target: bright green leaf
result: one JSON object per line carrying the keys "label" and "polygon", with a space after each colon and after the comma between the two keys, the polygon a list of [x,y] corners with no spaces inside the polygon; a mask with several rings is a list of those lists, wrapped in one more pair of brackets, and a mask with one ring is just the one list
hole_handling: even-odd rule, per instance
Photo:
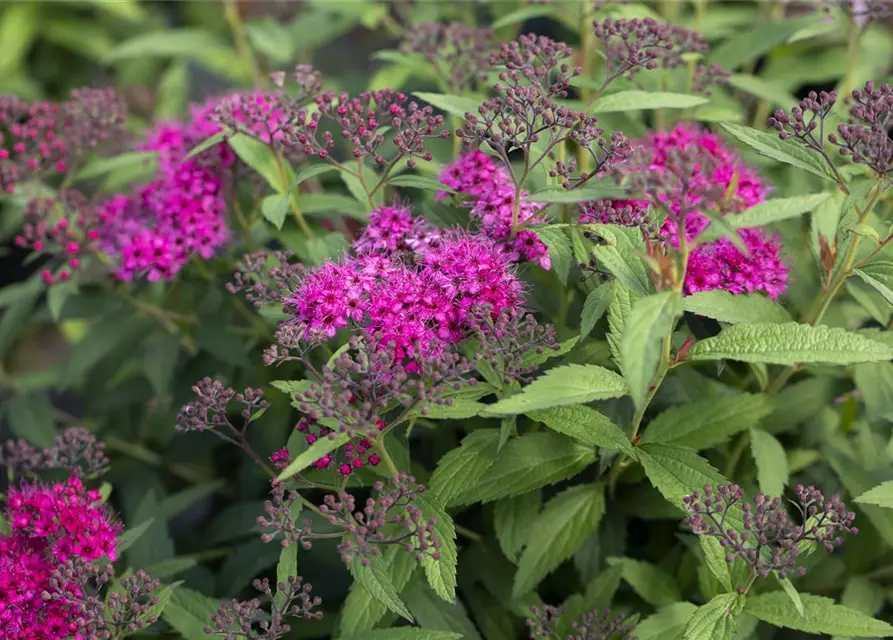
{"label": "bright green leaf", "polygon": [[606,416],[598,410],[581,405],[571,405],[529,412],[526,414],[532,419],[543,423],[551,429],[575,439],[585,444],[622,451],[631,457],[635,457],[635,451],[624,432]]}
{"label": "bright green leaf", "polygon": [[542,500],[540,491],[533,491],[528,493],[503,499],[497,501],[494,508],[494,531],[501,548],[506,557],[517,564],[518,554],[529,538],[537,515],[540,510]]}
{"label": "bright green leaf", "polygon": [[354,559],[349,568],[357,583],[373,598],[398,615],[413,623],[413,619],[406,606],[399,597],[397,589],[388,574],[387,567],[379,558],[373,558],[369,564],[365,565],[358,559]]}
{"label": "bright green leaf", "polygon": [[871,504],[893,509],[893,481],[887,481],[858,496],[854,501],[865,504]]}
{"label": "bright green leaf", "polygon": [[613,297],[613,290],[611,282],[605,282],[589,293],[584,303],[580,324],[580,334],[581,338],[588,337],[596,323],[607,310]]}
{"label": "bright green leaf", "polygon": [[174,591],[168,604],[163,611],[162,618],[186,640],[202,640],[208,637],[203,630],[210,622],[211,616],[217,613],[220,606],[219,602],[193,590],[181,586]]}
{"label": "bright green leaf", "polygon": [[738,214],[727,216],[728,222],[736,229],[761,227],[801,215],[814,209],[830,197],[831,193],[819,193],[815,194],[772,199],[757,204],[745,210]]}
{"label": "bright green leaf", "polygon": [[666,291],[637,300],[633,305],[619,346],[624,375],[627,381],[630,393],[637,406],[644,401],[661,359],[662,341],[671,334],[677,320],[683,310],[681,297],[678,292]]}
{"label": "bright green leaf", "polygon": [[644,601],[656,607],[666,606],[678,602],[682,597],[676,581],[668,574],[652,564],[627,558],[608,558],[609,566],[621,565],[623,569],[623,578]]}
{"label": "bright green leaf", "polygon": [[735,294],[722,290],[701,291],[683,298],[684,310],[703,316],[731,324],[748,323],[788,323],[792,321],[790,314],[780,305],[762,294]]}
{"label": "bright green leaf", "polygon": [[682,640],[683,635],[687,622],[698,609],[695,605],[687,602],[676,602],[660,609],[655,613],[641,621],[636,627],[635,633],[637,640]]}
{"label": "bright green leaf", "polygon": [[665,92],[653,92],[634,90],[628,90],[601,97],[595,101],[589,109],[591,113],[599,114],[606,113],[661,109],[667,108],[674,109],[686,109],[705,104],[709,101],[705,97],[691,95]]}
{"label": "bright green leaf", "polygon": [[833,174],[819,155],[800,146],[796,141],[790,140],[783,141],[775,134],[768,133],[740,125],[723,122],[719,125],[741,142],[756,150],[759,154],[777,161],[797,167],[820,177],[832,183],[837,183]]}
{"label": "bright green leaf", "polygon": [[261,204],[261,210],[265,219],[275,226],[277,230],[281,230],[288,212],[291,194],[274,194],[264,198]]}
{"label": "bright green leaf", "polygon": [[688,359],[695,361],[725,359],[772,364],[793,365],[800,363],[825,364],[855,364],[893,359],[893,347],[868,339],[859,334],[841,329],[795,323],[777,324],[763,323],[728,326],[717,336],[697,342],[688,353]]}
{"label": "bright green leaf", "polygon": [[732,640],[737,626],[737,616],[741,613],[744,603],[744,597],[736,593],[724,593],[716,596],[706,604],[700,607],[693,613],[686,626],[683,636],[683,640]]}
{"label": "bright green leaf", "polygon": [[757,467],[757,475],[760,491],[766,495],[780,497],[783,493],[784,487],[787,483],[789,474],[787,457],[781,443],[772,435],[761,429],[755,428],[750,430],[751,444],[751,451]]}
{"label": "bright green leaf", "polygon": [[748,598],[744,608],[745,612],[765,622],[779,627],[819,634],[838,635],[856,638],[873,638],[893,636],[893,626],[849,608],[835,604],[832,599],[808,594],[800,594],[806,613],[805,619],[800,615],[792,601],[784,591],[775,591]]}
{"label": "bright green leaf", "polygon": [[499,438],[499,431],[495,429],[478,429],[462,440],[461,446],[452,450],[440,459],[430,481],[426,496],[433,498],[442,504],[450,506],[481,478],[497,459],[497,450]]}
{"label": "bright green leaf", "polygon": [[327,437],[319,439],[299,455],[281,472],[277,478],[278,482],[291,477],[305,469],[318,459],[346,444],[351,439],[347,433],[338,433],[334,434],[334,438]]}
{"label": "bright green leaf", "polygon": [[855,269],[854,273],[880,294],[889,303],[893,306],[893,262],[889,261],[878,261],[869,263],[860,269]]}

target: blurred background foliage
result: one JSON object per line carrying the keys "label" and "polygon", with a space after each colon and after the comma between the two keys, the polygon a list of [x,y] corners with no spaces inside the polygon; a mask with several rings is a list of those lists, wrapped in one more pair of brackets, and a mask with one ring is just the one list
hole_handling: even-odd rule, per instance
{"label": "blurred background foliage", "polygon": [[[190,398],[193,381],[217,373],[257,388],[280,376],[261,367],[258,337],[243,340],[226,329],[238,312],[225,302],[226,262],[210,282],[186,281],[183,296],[195,301],[201,328],[197,356],[178,362],[178,341],[107,292],[80,292],[69,300],[61,287],[47,293],[30,288],[39,265],[27,262],[10,241],[20,222],[20,206],[11,200],[0,209],[0,363],[4,438],[27,427],[30,438],[51,440],[55,424],[77,423],[87,414],[113,453],[114,502],[130,525],[159,516],[155,529],[129,551],[129,564],[151,570],[161,563],[180,560],[167,568],[197,591],[222,597],[237,595],[257,575],[277,563],[280,547],[260,541],[254,519],[261,511],[266,482],[232,451],[213,448],[209,440],[192,434],[175,438],[173,427],[178,408]],[[437,90],[429,77],[397,50],[401,23],[458,20],[467,24],[492,25],[502,41],[533,30],[577,46],[581,8],[592,0],[544,3],[339,0],[158,2],[129,0],[73,0],[65,2],[6,2],[0,6],[0,92],[28,99],[64,99],[73,87],[113,86],[126,98],[131,114],[130,128],[136,135],[154,120],[186,116],[188,103],[233,89],[265,85],[269,72],[309,62],[323,72],[327,89],[355,92],[385,87]],[[860,56],[847,55],[852,42],[843,13],[821,20],[796,3],[694,1],[615,5],[613,10],[626,17],[655,15],[704,33],[713,45],[711,59],[734,72],[730,86],[716,94],[702,120],[737,120],[760,128],[771,111],[792,106],[808,89],[851,89],[870,79],[890,82],[893,47],[889,24],[873,23],[862,37]],[[667,518],[667,506],[649,489],[629,502],[630,514],[605,519],[600,543],[585,546],[574,561],[584,585],[605,556],[623,553],[622,545],[646,548],[672,539],[673,519],[641,528],[625,543],[619,533],[625,516]],[[301,573],[334,609],[352,582],[334,549],[321,548],[301,562]],[[832,325],[870,317],[886,326],[892,312],[874,293],[855,283],[847,287],[854,300],[836,305]],[[259,450],[270,451],[282,445],[292,424],[287,397],[277,395],[263,421],[267,427],[253,432]],[[486,583],[506,574],[504,557],[479,545],[468,551],[463,579]],[[797,238],[784,244],[803,248],[805,259],[795,257],[791,300],[796,308],[808,304],[816,275],[808,244]],[[506,618],[487,609],[500,584],[486,592],[472,584],[474,615],[489,637],[498,637]],[[65,383],[63,371],[74,348],[84,371],[100,392],[88,398]],[[771,180],[779,196],[809,192],[804,172],[775,166]],[[819,378],[800,401],[819,408],[838,393],[833,381]],[[645,123],[620,113],[604,117],[606,128],[621,128],[632,136],[643,132]],[[867,564],[873,556],[870,534],[847,547],[848,563]],[[294,637],[325,635],[335,622],[335,615],[301,625]],[[812,592],[823,592],[843,571],[839,562],[812,577]],[[536,291],[533,306],[549,307],[551,291]],[[797,461],[805,468],[813,461],[808,438]],[[699,379],[678,382],[681,395],[707,382]],[[825,475],[815,481],[832,494],[837,481]],[[136,174],[118,173],[121,186],[137,179]],[[768,163],[750,154],[747,159],[760,166]],[[448,144],[439,160],[446,160],[452,152]]]}

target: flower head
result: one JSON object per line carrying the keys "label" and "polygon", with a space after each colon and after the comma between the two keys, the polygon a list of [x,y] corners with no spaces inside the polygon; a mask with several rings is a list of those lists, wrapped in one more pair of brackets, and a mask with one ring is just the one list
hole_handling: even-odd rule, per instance
{"label": "flower head", "polygon": [[427,23],[409,25],[404,33],[401,49],[404,53],[413,53],[422,55],[428,60],[437,76],[449,86],[451,94],[460,94],[468,88],[473,88],[486,78],[489,67],[489,58],[493,47],[492,32],[488,29],[478,29],[454,22],[449,24]]}

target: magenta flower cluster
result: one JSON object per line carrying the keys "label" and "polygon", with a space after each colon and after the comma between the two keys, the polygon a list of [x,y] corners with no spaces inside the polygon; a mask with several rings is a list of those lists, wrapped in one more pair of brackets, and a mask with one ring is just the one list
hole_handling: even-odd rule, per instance
{"label": "magenta flower cluster", "polygon": [[206,139],[219,132],[220,128],[208,119],[216,102],[200,106],[193,106],[189,122],[159,124],[148,136],[139,150],[157,152],[158,168],[154,181],[137,189],[133,196],[116,196],[105,202],[98,210],[98,247],[116,261],[115,278],[126,281],[144,277],[149,281],[170,280],[195,255],[208,260],[229,237],[225,218],[226,202],[225,197],[226,173],[235,164],[235,156],[227,144],[220,144],[194,157],[186,158],[190,151]]}
{"label": "magenta flower cluster", "polygon": [[[631,163],[623,168],[624,173],[648,172],[660,176],[678,168],[669,166],[677,160],[676,152],[695,150],[694,157],[701,155],[706,162],[693,162],[686,170],[686,186],[653,194],[668,214],[659,232],[671,247],[679,248],[678,218],[683,215],[686,241],[691,244],[709,226],[709,218],[697,208],[718,208],[720,203],[710,200],[709,194],[717,194],[732,204],[732,214],[764,201],[768,190],[755,170],[743,163],[719,137],[708,131],[690,126],[680,125],[665,133],[652,133],[640,143],[647,153],[647,161]],[[738,232],[749,253],[741,252],[729,238],[700,243],[691,251],[685,279],[685,292],[689,294],[701,291],[720,289],[736,294],[763,291],[771,298],[776,298],[787,289],[788,268],[782,258],[780,237],[758,228],[743,229]],[[643,200],[615,201],[615,207],[632,207],[632,218],[642,220],[651,202]],[[588,204],[581,207],[580,222],[611,222],[604,218],[604,209]],[[734,184],[734,193],[727,193]]]}
{"label": "magenta flower cluster", "polygon": [[[523,200],[530,194],[523,190],[517,193],[512,177],[506,168],[498,165],[493,158],[479,149],[464,154],[445,168],[440,177],[442,183],[457,193],[470,197],[470,215],[479,226],[481,232],[501,244],[512,262],[526,261],[535,262],[548,271],[552,266],[547,248],[532,231],[522,229],[513,235],[513,221],[515,216],[516,194],[521,199],[518,203],[517,220],[518,226],[549,222],[547,217],[537,217],[543,206]],[[437,197],[442,200],[447,196],[447,192],[439,192]]]}
{"label": "magenta flower cluster", "polygon": [[60,640],[75,636],[82,613],[82,604],[70,596],[79,592],[76,585],[59,585],[52,575],[67,563],[76,559],[92,562],[106,555],[111,561],[116,559],[117,536],[121,529],[101,502],[98,491],[86,489],[79,478],[73,476],[64,483],[48,485],[34,483],[10,490],[4,514],[11,534],[0,538],[0,638]]}
{"label": "magenta flower cluster", "polygon": [[351,325],[367,329],[374,335],[381,347],[392,349],[398,360],[426,354],[432,344],[454,344],[467,334],[467,315],[474,305],[488,304],[495,314],[518,306],[523,298],[521,285],[501,248],[488,237],[451,230],[438,242],[408,256],[376,254],[345,257],[338,262],[325,263],[308,274],[294,292],[283,301],[294,322],[305,326],[306,335],[318,334],[331,338],[339,328]]}

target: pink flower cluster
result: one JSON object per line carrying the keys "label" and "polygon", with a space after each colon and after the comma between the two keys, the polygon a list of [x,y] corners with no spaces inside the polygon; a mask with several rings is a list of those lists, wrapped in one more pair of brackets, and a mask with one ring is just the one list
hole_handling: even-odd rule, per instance
{"label": "pink flower cluster", "polygon": [[[547,248],[531,230],[522,230],[512,237],[516,190],[511,176],[506,168],[498,166],[492,157],[479,150],[464,154],[446,167],[440,177],[442,183],[459,194],[471,196],[471,216],[478,224],[483,234],[499,242],[505,249],[511,261],[516,262],[523,260],[537,263],[545,270],[552,268]],[[517,223],[524,225],[548,222],[547,218],[537,218],[542,206],[537,204],[523,201],[529,194],[525,191],[520,191],[522,201],[518,205]],[[436,197],[440,200],[446,197],[446,192],[439,192]]]}
{"label": "pink flower cluster", "polygon": [[305,325],[307,332],[333,336],[337,330],[350,324],[368,329],[378,338],[379,344],[393,349],[398,359],[410,358],[433,342],[453,344],[466,336],[468,310],[479,304],[488,304],[494,314],[520,305],[522,297],[521,285],[503,251],[494,241],[484,236],[450,232],[437,243],[410,255],[363,255],[325,264],[309,273],[297,289],[283,301],[296,322]]}
{"label": "pink flower cluster", "polygon": [[139,188],[135,196],[116,196],[102,204],[98,212],[99,245],[117,261],[115,276],[121,280],[130,281],[137,277],[146,277],[150,282],[162,279],[169,280],[196,254],[207,260],[228,238],[225,216],[226,205],[225,194],[226,172],[235,162],[235,156],[227,144],[221,144],[195,157],[185,158],[193,148],[221,130],[208,119],[215,103],[193,107],[190,120],[186,123],[167,123],[159,125],[150,134],[140,150],[157,152],[159,164],[157,174],[152,182]]}
{"label": "pink flower cluster", "polygon": [[[116,539],[121,527],[112,520],[97,491],[86,489],[76,476],[64,483],[51,485],[31,484],[10,491],[4,514],[10,530],[10,536],[0,537],[0,639],[59,640],[72,637],[78,629],[77,619],[82,613],[82,604],[61,596],[63,592],[50,581],[53,572],[75,557],[91,562],[105,555],[111,560],[116,560]],[[77,585],[65,585],[64,592],[78,593]]]}
{"label": "pink flower cluster", "polygon": [[359,255],[368,255],[375,254],[392,255],[405,252],[421,252],[438,244],[442,237],[441,231],[426,219],[421,217],[413,217],[409,207],[396,205],[384,206],[370,212],[369,221],[361,236],[354,244],[354,250]]}
{"label": "pink flower cluster", "polygon": [[[338,472],[345,477],[365,466],[378,466],[381,462],[381,458],[378,454],[372,453],[367,456],[368,451],[373,447],[369,438],[362,438],[356,444],[349,442],[339,449],[343,456],[343,461],[337,464]],[[310,418],[302,418],[296,426],[296,430],[303,433],[307,433],[305,440],[309,447],[321,438],[326,437],[332,433],[331,429],[318,425]],[[280,471],[286,468],[291,461],[288,449],[282,448],[271,455],[270,460],[274,467]],[[329,469],[335,462],[336,452],[325,455],[313,462],[312,466],[320,470]],[[376,425],[380,432],[386,427],[385,422],[379,418]],[[313,433],[312,429],[316,429],[317,433]]]}
{"label": "pink flower cluster", "polygon": [[[666,133],[652,133],[640,143],[650,156],[646,166],[631,165],[625,170],[629,172],[651,172],[658,174],[669,172],[668,165],[676,161],[675,151],[692,151],[695,157],[700,154],[710,162],[693,163],[687,193],[676,191],[658,193],[657,197],[672,214],[680,214],[684,206],[688,211],[684,223],[687,242],[692,242],[709,224],[709,217],[692,207],[714,204],[705,199],[704,193],[726,194],[731,185],[736,184],[735,192],[727,197],[736,213],[765,200],[768,189],[754,169],[745,165],[719,137],[708,131],[689,126],[681,125]],[[765,291],[770,298],[776,298],[786,290],[789,269],[782,260],[780,236],[761,229],[745,229],[738,232],[749,254],[742,253],[727,237],[697,245],[690,255],[685,282],[685,292],[689,294],[705,290],[721,289],[734,293]],[[659,232],[672,247],[679,248],[678,226],[670,215],[663,224]],[[615,207],[632,206],[631,220],[642,220],[649,205],[647,201],[625,200],[614,202]],[[583,205],[580,222],[609,222],[593,208]]]}

